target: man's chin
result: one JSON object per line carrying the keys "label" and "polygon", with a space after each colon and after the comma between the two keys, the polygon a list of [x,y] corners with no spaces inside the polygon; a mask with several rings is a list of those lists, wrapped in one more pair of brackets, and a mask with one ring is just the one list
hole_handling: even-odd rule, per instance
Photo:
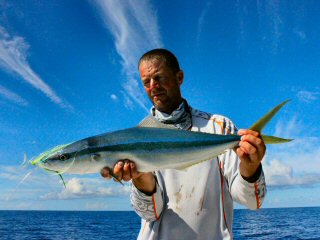
{"label": "man's chin", "polygon": [[162,112],[165,111],[166,107],[167,106],[160,101],[154,101],[153,104],[154,102],[154,106],[157,110]]}

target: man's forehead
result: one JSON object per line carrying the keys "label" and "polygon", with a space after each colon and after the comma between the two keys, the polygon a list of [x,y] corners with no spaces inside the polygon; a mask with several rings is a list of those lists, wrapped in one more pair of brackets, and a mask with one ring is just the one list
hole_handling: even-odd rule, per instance
{"label": "man's forehead", "polygon": [[164,61],[161,59],[155,58],[151,58],[153,59],[146,59],[141,61],[140,66],[140,67],[144,65],[145,66],[159,66],[164,64]]}
{"label": "man's forehead", "polygon": [[152,59],[150,60],[145,60],[141,62],[139,70],[141,71],[139,72],[146,74],[151,73],[158,72],[165,68],[166,68],[166,66],[164,62],[160,60],[156,59]]}

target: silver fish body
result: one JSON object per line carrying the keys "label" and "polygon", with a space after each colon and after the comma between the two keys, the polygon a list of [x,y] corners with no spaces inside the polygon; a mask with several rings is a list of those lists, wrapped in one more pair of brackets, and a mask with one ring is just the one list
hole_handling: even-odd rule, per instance
{"label": "silver fish body", "polygon": [[165,169],[183,169],[200,162],[212,159],[222,153],[227,149],[232,148],[237,145],[240,140],[240,136],[236,135],[221,135],[170,129],[158,128],[135,127],[88,138],[66,145],[62,148],[47,155],[38,160],[37,165],[45,169],[62,173],[82,174],[99,172],[102,168],[107,166],[113,168],[117,161],[121,159],[129,159],[135,162],[139,171],[143,172],[147,172]]}
{"label": "silver fish body", "polygon": [[[70,144],[61,145],[54,148],[43,153],[30,162],[31,164],[36,165],[46,170],[55,172],[59,174],[64,173],[82,174],[99,172],[102,168],[107,166],[112,169],[118,160],[127,159],[134,161],[136,163],[138,171],[147,172],[165,169],[184,169],[195,164],[212,159],[227,150],[236,146],[240,140],[240,136],[236,135],[221,135],[173,129],[170,126],[160,123],[150,116],[142,122],[139,127],[130,128],[87,138]],[[277,106],[270,111],[248,129],[261,132],[263,128],[288,100]],[[272,136],[261,135],[266,144],[277,143],[283,143],[291,141],[291,139],[285,139]]]}

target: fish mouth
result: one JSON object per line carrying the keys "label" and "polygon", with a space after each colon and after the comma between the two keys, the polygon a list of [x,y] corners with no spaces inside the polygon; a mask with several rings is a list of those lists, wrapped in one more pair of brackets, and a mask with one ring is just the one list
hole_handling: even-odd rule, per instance
{"label": "fish mouth", "polygon": [[53,156],[51,155],[58,153],[56,152],[60,151],[69,145],[71,144],[63,144],[65,145],[61,145],[54,147],[54,148],[47,151],[39,155],[39,156],[29,162],[33,165],[38,165],[42,163],[46,163],[48,158],[48,157]]}

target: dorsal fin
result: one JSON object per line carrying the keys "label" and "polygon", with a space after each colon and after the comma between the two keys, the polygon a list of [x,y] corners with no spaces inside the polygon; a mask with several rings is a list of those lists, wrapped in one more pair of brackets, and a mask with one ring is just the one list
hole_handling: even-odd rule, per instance
{"label": "dorsal fin", "polygon": [[168,124],[161,123],[157,119],[150,115],[145,118],[139,123],[138,127],[157,128],[172,129],[178,130],[177,129],[177,128],[172,125]]}

